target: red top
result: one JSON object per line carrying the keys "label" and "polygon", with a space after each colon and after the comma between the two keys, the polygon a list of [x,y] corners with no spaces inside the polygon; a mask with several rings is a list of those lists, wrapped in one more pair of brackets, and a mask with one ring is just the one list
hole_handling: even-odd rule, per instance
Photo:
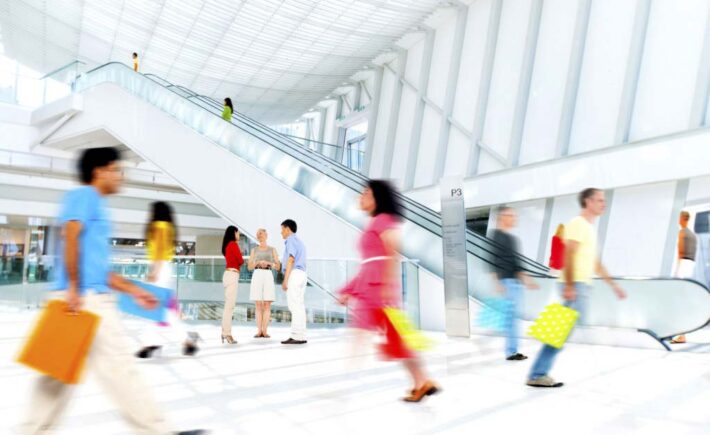
{"label": "red top", "polygon": [[550,258],[549,263],[550,268],[558,270],[562,270],[564,266],[564,260],[565,246],[564,242],[561,238],[557,236],[553,236],[552,241],[551,254]]}
{"label": "red top", "polygon": [[237,243],[233,241],[227,244],[225,252],[226,266],[227,269],[235,269],[239,270],[244,262],[241,252]]}

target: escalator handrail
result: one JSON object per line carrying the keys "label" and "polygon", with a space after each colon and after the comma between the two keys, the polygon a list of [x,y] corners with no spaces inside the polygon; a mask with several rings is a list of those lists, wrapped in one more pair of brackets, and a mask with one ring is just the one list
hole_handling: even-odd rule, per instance
{"label": "escalator handrail", "polygon": [[[291,139],[285,141],[293,142],[296,146],[290,146],[284,142],[285,136],[248,117],[242,117],[250,121],[233,125],[253,136],[255,135],[247,131],[241,126],[245,124],[252,129],[256,130],[278,142],[280,150],[326,174],[330,172],[335,172],[342,177],[347,178],[353,184],[344,183],[342,179],[335,178],[339,182],[345,184],[348,188],[358,191],[366,185],[367,177],[333,161],[318,153],[304,147]],[[442,236],[440,220],[440,215],[427,207],[413,201],[404,195],[398,194],[404,205],[409,218],[416,224],[438,236]],[[177,96],[188,101],[209,112],[207,108],[193,101],[188,97],[180,94],[170,87],[179,87],[153,74],[144,74],[138,73]],[[467,251],[476,257],[481,258],[472,252],[474,248],[478,248],[490,254],[491,252],[476,245],[472,239],[494,247],[500,246],[494,241],[467,230]],[[539,264],[522,255],[518,254],[519,259],[524,263],[533,267],[527,271],[540,275],[545,275],[548,269],[544,266]],[[208,97],[200,96],[186,88],[180,86],[179,88],[193,97],[197,97],[206,103],[211,104],[217,109],[216,102]],[[114,64],[119,65],[130,70],[125,64],[118,62],[110,62],[85,72],[88,74]],[[294,151],[310,160],[319,160],[315,166],[307,161],[303,161],[288,151]],[[419,217],[420,221],[410,218],[413,216]],[[212,113],[216,116],[221,116],[217,113]],[[490,264],[489,260],[483,260]],[[203,100],[208,99],[211,103]]]}

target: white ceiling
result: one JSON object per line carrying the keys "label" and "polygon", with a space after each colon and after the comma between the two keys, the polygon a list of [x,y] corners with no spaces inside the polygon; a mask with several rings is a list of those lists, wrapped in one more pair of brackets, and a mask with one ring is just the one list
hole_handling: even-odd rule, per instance
{"label": "white ceiling", "polygon": [[45,73],[78,58],[92,65],[113,61],[131,62],[130,55],[134,50],[141,55],[141,72],[150,72],[204,94],[219,98],[230,95],[240,111],[268,123],[274,124],[293,121],[381,53],[392,48],[394,42],[425,20],[444,1],[438,0],[71,0],[0,0],[0,41],[4,46],[5,54]]}

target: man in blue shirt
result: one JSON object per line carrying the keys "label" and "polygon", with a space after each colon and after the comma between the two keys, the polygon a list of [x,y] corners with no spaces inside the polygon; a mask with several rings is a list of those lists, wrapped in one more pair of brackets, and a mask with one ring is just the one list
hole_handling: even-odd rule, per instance
{"label": "man in blue shirt", "polygon": [[[87,362],[87,368],[93,371],[104,390],[115,400],[127,422],[137,434],[172,434],[163,416],[135,367],[116,306],[114,290],[130,294],[138,304],[148,309],[156,307],[156,297],[110,271],[110,242],[111,228],[106,201],[107,196],[118,192],[122,181],[119,152],[113,148],[85,149],[79,163],[80,176],[83,186],[68,192],[63,199],[58,220],[62,228],[62,248],[58,277],[50,298],[66,300],[69,314],[84,310],[91,311],[101,318]],[[34,384],[29,414],[22,428],[22,434],[36,434],[52,432],[66,409],[74,390],[71,386],[49,377],[43,376]]]}
{"label": "man in blue shirt", "polygon": [[281,344],[306,344],[306,313],[304,300],[305,290],[307,284],[306,263],[306,248],[300,239],[296,236],[297,226],[295,221],[288,219],[281,223],[281,234],[285,242],[285,249],[282,264],[282,271],[284,275],[282,289],[287,292],[287,299],[288,307],[291,313],[291,336]]}

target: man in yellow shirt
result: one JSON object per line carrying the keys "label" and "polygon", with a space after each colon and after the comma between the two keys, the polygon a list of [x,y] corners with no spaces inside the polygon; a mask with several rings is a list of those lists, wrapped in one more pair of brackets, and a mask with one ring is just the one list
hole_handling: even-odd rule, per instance
{"label": "man in yellow shirt", "polygon": [[[603,190],[589,188],[582,191],[579,195],[579,202],[582,209],[581,213],[566,225],[565,258],[563,273],[560,279],[560,284],[565,305],[576,310],[580,313],[580,320],[584,318],[588,293],[595,273],[603,278],[621,300],[627,295],[610,277],[606,269],[601,262],[597,253],[597,234],[593,225],[596,219],[605,212],[605,198]],[[561,349],[544,344],[542,349],[538,355],[529,375],[527,385],[535,387],[560,387],[564,384],[556,381],[548,375],[555,358]]]}

